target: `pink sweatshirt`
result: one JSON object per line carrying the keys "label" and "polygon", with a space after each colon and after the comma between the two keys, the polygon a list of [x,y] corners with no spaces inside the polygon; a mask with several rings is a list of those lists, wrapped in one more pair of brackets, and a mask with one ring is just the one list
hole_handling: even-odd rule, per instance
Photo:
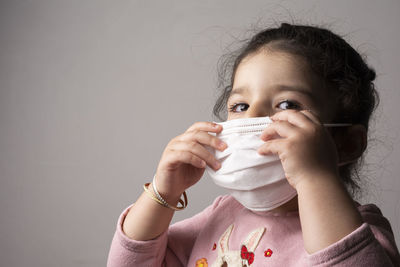
{"label": "pink sweatshirt", "polygon": [[195,267],[220,266],[226,261],[229,267],[238,266],[355,266],[400,266],[400,257],[389,222],[382,214],[378,207],[372,204],[364,205],[357,204],[364,221],[360,227],[339,241],[322,250],[309,255],[304,248],[299,216],[298,212],[280,213],[266,212],[257,214],[245,208],[230,196],[220,196],[207,208],[193,217],[171,225],[168,230],[153,240],[145,241],[136,241],[129,238],[122,232],[122,225],[130,206],[119,217],[116,231],[112,242],[108,258],[107,267],[144,266],[191,266]]}

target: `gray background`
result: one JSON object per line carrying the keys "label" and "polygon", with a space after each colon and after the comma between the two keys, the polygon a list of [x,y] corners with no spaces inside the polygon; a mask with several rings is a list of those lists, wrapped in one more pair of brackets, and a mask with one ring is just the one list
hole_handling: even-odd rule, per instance
{"label": "gray background", "polygon": [[[219,56],[226,52],[225,47],[239,38],[248,37],[251,29],[259,29],[276,21],[291,21],[320,24],[346,36],[347,40],[368,57],[370,63],[378,72],[376,84],[382,98],[381,104],[371,124],[370,143],[364,170],[366,188],[362,203],[371,202],[377,203],[391,222],[398,245],[400,238],[400,213],[399,115],[400,39],[398,34],[400,1],[231,1],[81,1],[0,1],[0,266],[104,266],[119,213],[142,193],[142,185],[151,180],[162,153],[169,140],[185,131],[193,122],[215,120],[210,113],[215,100],[216,64]],[[198,184],[189,190],[189,208],[176,214],[175,221],[191,216],[204,208],[220,193],[207,176]]]}

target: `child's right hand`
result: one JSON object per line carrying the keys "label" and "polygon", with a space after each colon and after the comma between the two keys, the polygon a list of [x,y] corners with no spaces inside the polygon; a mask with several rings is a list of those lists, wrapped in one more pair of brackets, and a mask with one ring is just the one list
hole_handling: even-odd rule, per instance
{"label": "child's right hand", "polygon": [[224,142],[217,137],[207,133],[212,132],[219,133],[222,129],[221,125],[210,122],[196,122],[182,134],[172,139],[167,145],[161,157],[156,173],[156,183],[157,189],[161,195],[166,200],[177,200],[186,189],[199,181],[205,170],[206,164],[215,170],[220,169],[220,162],[202,145],[206,145],[222,151],[228,146]]}

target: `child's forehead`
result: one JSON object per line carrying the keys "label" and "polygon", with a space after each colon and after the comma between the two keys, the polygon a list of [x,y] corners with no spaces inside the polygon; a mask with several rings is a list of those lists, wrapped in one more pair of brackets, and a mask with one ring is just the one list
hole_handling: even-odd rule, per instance
{"label": "child's forehead", "polygon": [[303,57],[277,51],[263,51],[251,54],[243,59],[238,66],[235,72],[233,83],[233,88],[240,87],[257,87],[272,86],[285,85],[293,87],[307,88],[314,91],[314,88],[320,88],[323,84],[320,78],[312,71],[307,62]]}
{"label": "child's forehead", "polygon": [[279,51],[269,51],[262,50],[251,54],[242,59],[236,70],[236,73],[245,69],[251,69],[260,68],[258,69],[273,71],[273,70],[280,71],[284,73],[290,72],[294,72],[307,73],[314,74],[311,69],[306,59],[301,56]]}

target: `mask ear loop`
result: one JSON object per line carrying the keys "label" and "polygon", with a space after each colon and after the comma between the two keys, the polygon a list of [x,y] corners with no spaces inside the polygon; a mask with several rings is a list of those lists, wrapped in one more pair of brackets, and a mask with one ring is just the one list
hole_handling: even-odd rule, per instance
{"label": "mask ear loop", "polygon": [[324,125],[322,126],[329,127],[342,127],[347,126],[351,126],[354,124],[348,123],[326,123],[321,125]]}
{"label": "mask ear loop", "polygon": [[338,163],[337,166],[339,167],[352,163],[358,161],[356,160],[349,160],[351,161],[346,161]]}

